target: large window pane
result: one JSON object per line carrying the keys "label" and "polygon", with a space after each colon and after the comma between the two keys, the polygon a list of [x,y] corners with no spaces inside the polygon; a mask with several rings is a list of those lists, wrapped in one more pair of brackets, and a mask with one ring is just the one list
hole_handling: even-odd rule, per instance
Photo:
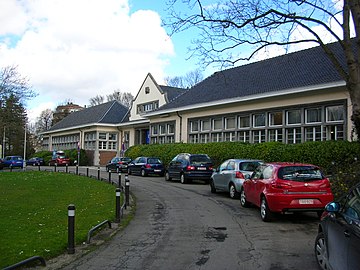
{"label": "large window pane", "polygon": [[272,126],[279,126],[283,125],[283,112],[271,112],[273,113],[269,113],[269,125]]}
{"label": "large window pane", "polygon": [[201,123],[201,130],[204,131],[209,131],[210,129],[210,120],[202,120]]}
{"label": "large window pane", "polygon": [[191,121],[190,124],[190,128],[191,132],[195,132],[199,131],[199,126],[198,121]]}
{"label": "large window pane", "polygon": [[234,129],[235,127],[235,117],[227,117],[225,120],[225,128],[228,129]]}
{"label": "large window pane", "polygon": [[213,129],[216,130],[221,130],[223,128],[222,123],[222,119],[220,118],[216,119],[214,119],[213,122]]}
{"label": "large window pane", "polygon": [[287,124],[300,124],[301,122],[301,110],[290,110],[292,111],[287,111]]}
{"label": "large window pane", "polygon": [[326,108],[327,116],[327,122],[342,121],[344,121],[345,117],[345,113],[344,106],[340,106],[342,105],[338,106],[334,106],[328,107]]}
{"label": "large window pane", "polygon": [[320,123],[322,121],[321,117],[322,109],[320,108],[315,108],[313,109],[307,109],[306,112],[306,123]]}
{"label": "large window pane", "polygon": [[249,128],[250,126],[250,116],[240,116],[239,119],[239,128]]}
{"label": "large window pane", "polygon": [[265,114],[263,113],[261,114],[256,114],[253,116],[254,120],[254,125],[252,126],[257,127],[264,127],[265,125]]}

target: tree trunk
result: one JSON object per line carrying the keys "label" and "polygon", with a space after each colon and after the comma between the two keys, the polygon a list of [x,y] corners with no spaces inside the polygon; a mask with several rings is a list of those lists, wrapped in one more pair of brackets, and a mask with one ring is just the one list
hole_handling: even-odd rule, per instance
{"label": "tree trunk", "polygon": [[351,119],[353,123],[354,127],[357,137],[356,139],[359,139],[360,133],[360,82],[356,82],[358,83],[349,83],[348,82],[347,87],[349,91],[350,97],[352,104],[352,114]]}

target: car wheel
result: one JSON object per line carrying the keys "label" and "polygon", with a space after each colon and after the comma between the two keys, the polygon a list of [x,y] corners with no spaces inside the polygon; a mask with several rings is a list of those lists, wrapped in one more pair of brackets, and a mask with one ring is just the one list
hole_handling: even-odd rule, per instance
{"label": "car wheel", "polygon": [[272,216],[272,214],[269,208],[265,197],[263,196],[262,195],[260,206],[260,211],[261,219],[265,222],[267,222],[271,220]]}
{"label": "car wheel", "polygon": [[330,269],[329,265],[327,248],[325,238],[323,232],[319,232],[316,238],[315,243],[315,248],[314,248],[316,260],[318,265],[320,269],[325,270],[326,270]]}
{"label": "car wheel", "polygon": [[143,177],[147,176],[147,175],[144,169],[141,169],[141,176]]}
{"label": "car wheel", "polygon": [[168,171],[166,171],[165,174],[165,181],[170,181],[171,179],[171,178]]}
{"label": "car wheel", "polygon": [[186,184],[187,182],[187,181],[184,174],[181,174],[180,176],[180,180],[181,184]]}
{"label": "car wheel", "polygon": [[246,196],[245,193],[244,188],[241,188],[240,197],[240,202],[241,206],[246,208],[250,206],[250,203],[246,200]]}
{"label": "car wheel", "polygon": [[239,197],[238,191],[237,193],[235,186],[233,185],[235,184],[230,184],[229,192],[230,198],[235,199]]}
{"label": "car wheel", "polygon": [[216,193],[216,189],[212,178],[210,181],[210,185],[211,193]]}

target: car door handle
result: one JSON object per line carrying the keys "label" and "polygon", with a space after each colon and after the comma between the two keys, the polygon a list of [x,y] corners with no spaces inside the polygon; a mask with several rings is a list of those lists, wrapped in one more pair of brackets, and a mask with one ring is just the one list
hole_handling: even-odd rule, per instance
{"label": "car door handle", "polygon": [[350,233],[346,230],[347,231],[344,231],[345,238],[346,237],[350,237]]}

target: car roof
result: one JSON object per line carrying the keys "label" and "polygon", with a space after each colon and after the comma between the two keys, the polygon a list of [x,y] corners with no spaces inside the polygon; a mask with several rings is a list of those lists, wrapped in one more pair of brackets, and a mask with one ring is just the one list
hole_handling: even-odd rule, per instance
{"label": "car roof", "polygon": [[229,160],[225,160],[224,162],[228,161],[243,162],[263,162],[262,160],[254,159],[227,159]]}
{"label": "car roof", "polygon": [[270,162],[268,163],[264,163],[267,164],[272,165],[277,167],[281,167],[296,166],[308,166],[319,167],[319,166],[311,164],[306,163],[294,162]]}

